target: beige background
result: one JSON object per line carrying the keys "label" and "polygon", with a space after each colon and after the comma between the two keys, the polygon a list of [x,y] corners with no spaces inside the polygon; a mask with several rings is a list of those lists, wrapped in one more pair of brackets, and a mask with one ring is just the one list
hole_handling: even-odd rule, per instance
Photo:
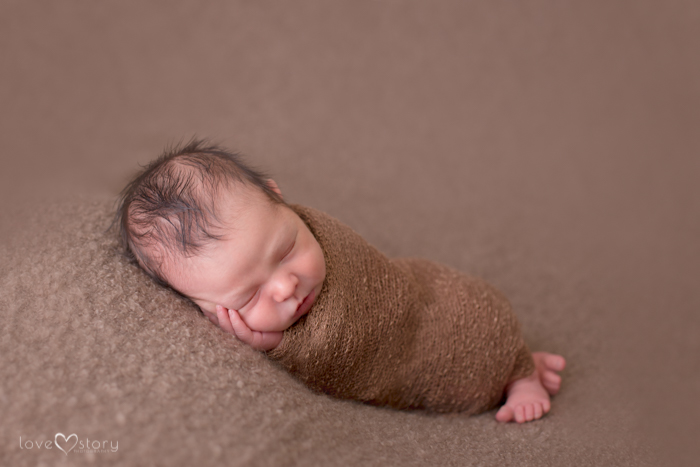
{"label": "beige background", "polygon": [[[524,456],[533,461],[565,459],[568,451],[601,455],[589,459],[619,465],[642,465],[656,452],[690,463],[698,455],[700,368],[700,189],[700,5],[693,1],[561,2],[358,1],[32,2],[5,0],[0,3],[0,184],[1,232],[9,246],[16,237],[31,238],[19,218],[51,200],[77,196],[114,197],[136,169],[169,145],[196,135],[213,139],[249,155],[249,160],[272,174],[289,200],[320,208],[348,223],[387,254],[428,257],[486,277],[510,296],[532,347],[559,352],[570,358],[562,395],[556,399],[557,415],[571,431],[559,437],[556,452],[535,449]],[[414,445],[371,446],[395,462],[412,456],[416,448],[457,466],[466,456],[448,457],[459,441],[425,445],[415,439]],[[6,426],[7,444],[16,443],[12,427]],[[643,433],[652,434],[663,446],[650,445]],[[367,439],[394,435],[367,431]]]}

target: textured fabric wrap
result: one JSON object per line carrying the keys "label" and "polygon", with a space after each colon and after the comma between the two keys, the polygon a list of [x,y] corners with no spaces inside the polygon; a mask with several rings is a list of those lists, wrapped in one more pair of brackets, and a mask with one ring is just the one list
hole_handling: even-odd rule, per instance
{"label": "textured fabric wrap", "polygon": [[534,372],[534,363],[521,335],[519,325],[506,298],[483,280],[466,275],[446,266],[422,259],[389,259],[347,226],[318,210],[293,204],[293,209],[309,227],[323,250],[327,272],[323,288],[309,312],[285,332],[281,344],[267,354],[313,389],[340,398],[399,408],[420,408],[440,412],[458,411],[473,414],[494,408],[502,398],[504,389],[509,382]]}

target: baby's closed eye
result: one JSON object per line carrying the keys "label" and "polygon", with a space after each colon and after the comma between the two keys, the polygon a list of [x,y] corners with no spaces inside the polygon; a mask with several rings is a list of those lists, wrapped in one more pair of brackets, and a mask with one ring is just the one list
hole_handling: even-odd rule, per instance
{"label": "baby's closed eye", "polygon": [[295,239],[283,253],[281,257],[280,261],[282,261],[288,257],[292,252],[296,243],[296,237]]}
{"label": "baby's closed eye", "polygon": [[259,295],[260,290],[261,289],[257,288],[248,296],[250,297],[244,300],[246,301],[241,301],[242,305],[237,308],[233,308],[239,311],[240,311],[252,305],[257,299]]}

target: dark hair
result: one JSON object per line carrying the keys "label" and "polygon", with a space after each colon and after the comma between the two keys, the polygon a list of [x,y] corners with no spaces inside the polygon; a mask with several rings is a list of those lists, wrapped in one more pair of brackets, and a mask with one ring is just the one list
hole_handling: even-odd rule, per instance
{"label": "dark hair", "polygon": [[[114,223],[118,226],[122,245],[128,257],[139,264],[160,285],[169,285],[162,272],[163,255],[176,252],[186,256],[193,255],[209,242],[221,238],[215,232],[220,223],[215,203],[219,191],[236,183],[244,183],[261,190],[274,203],[285,204],[281,197],[267,184],[267,178],[264,174],[245,165],[240,155],[205,140],[194,139],[189,142],[165,150],[162,155],[145,167],[121,192]],[[152,251],[150,255],[144,250],[153,245],[158,245],[160,257]]]}

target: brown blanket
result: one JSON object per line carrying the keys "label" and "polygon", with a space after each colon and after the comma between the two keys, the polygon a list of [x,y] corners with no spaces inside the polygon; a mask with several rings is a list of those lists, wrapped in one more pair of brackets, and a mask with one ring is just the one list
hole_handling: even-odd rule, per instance
{"label": "brown blanket", "polygon": [[506,383],[533,373],[534,366],[530,353],[522,338],[518,323],[506,298],[483,280],[465,275],[446,266],[420,259],[389,259],[347,226],[319,211],[298,205],[291,206],[306,223],[320,244],[326,261],[327,274],[323,288],[311,311],[285,332],[281,345],[267,353],[313,389],[341,398],[400,408],[422,408],[440,412],[457,411],[473,414],[491,409],[500,402]]}

